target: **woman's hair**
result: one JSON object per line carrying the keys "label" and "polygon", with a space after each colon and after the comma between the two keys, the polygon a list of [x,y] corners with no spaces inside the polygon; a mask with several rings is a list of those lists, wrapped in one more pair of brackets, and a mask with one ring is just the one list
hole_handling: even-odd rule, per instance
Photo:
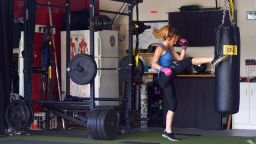
{"label": "woman's hair", "polygon": [[153,34],[156,38],[166,40],[167,38],[171,38],[175,36],[179,37],[179,35],[176,29],[174,28],[172,28],[167,25],[163,26],[163,27],[159,29],[155,28],[153,30]]}

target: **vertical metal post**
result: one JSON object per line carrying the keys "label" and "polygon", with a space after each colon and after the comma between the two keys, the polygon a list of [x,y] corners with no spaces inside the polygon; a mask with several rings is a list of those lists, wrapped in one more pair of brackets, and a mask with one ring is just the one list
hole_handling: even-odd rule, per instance
{"label": "vertical metal post", "polygon": [[[69,66],[70,58],[70,18],[71,20],[70,11],[70,0],[66,0],[66,70]],[[70,95],[70,78],[67,71],[66,72],[66,95]]]}
{"label": "vertical metal post", "polygon": [[136,83],[136,89],[135,102],[135,109],[136,111],[139,110],[140,106],[140,102],[141,90],[141,84],[140,83]]}
{"label": "vertical metal post", "polygon": [[29,12],[28,7],[28,2],[29,4],[28,0],[24,0],[24,40],[23,38],[24,42],[24,98],[26,102],[29,99],[30,91],[28,87],[30,87],[30,82],[28,78],[28,68],[27,64],[28,60],[27,56],[28,46],[27,48],[28,44],[28,10]]}
{"label": "vertical metal post", "polygon": [[[90,110],[93,110],[95,107],[95,88],[94,79],[90,84]],[[94,31],[92,27],[92,23],[90,21],[90,55],[94,60]],[[90,0],[90,20],[93,16],[94,18],[95,8],[95,0]]]}
{"label": "vertical metal post", "polygon": [[32,103],[32,75],[33,57],[33,53],[34,35],[35,16],[36,5],[35,1],[31,0],[24,0],[24,98],[26,102]]}
{"label": "vertical metal post", "polygon": [[129,80],[126,84],[125,86],[126,88],[125,96],[126,96],[127,101],[125,101],[124,110],[124,125],[129,132],[131,129],[131,127],[129,115],[131,109],[131,105],[132,89],[132,79],[133,79],[132,75],[133,65],[132,61],[133,57],[133,51],[132,53],[133,47],[133,41],[132,28],[131,30],[132,25],[131,25],[133,17],[133,6],[135,6],[131,3],[128,4],[129,23],[128,21],[129,29],[128,35],[129,39],[128,44],[129,65],[128,69],[129,71]]}

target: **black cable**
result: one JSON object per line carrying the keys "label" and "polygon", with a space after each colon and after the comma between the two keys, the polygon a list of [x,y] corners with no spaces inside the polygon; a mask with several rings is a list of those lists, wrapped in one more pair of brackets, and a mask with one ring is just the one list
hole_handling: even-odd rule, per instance
{"label": "black cable", "polygon": [[[135,53],[134,55],[136,56],[138,54],[139,40],[139,34],[136,34],[136,40]],[[138,23],[139,19],[139,8],[137,3],[136,5],[136,20]],[[135,24],[136,26],[136,23]]]}

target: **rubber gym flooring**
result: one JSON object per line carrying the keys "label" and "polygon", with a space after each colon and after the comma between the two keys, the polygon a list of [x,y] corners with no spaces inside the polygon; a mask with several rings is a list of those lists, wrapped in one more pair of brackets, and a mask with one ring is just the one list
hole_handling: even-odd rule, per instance
{"label": "rubber gym flooring", "polygon": [[[212,131],[197,131],[193,130],[195,134],[190,130],[186,130],[191,134],[177,133],[178,142],[171,142],[161,137],[161,131],[151,130],[145,130],[141,131],[141,130],[127,134],[122,135],[118,135],[114,140],[107,141],[99,140],[94,140],[90,139],[85,136],[58,136],[46,134],[47,135],[42,135],[32,134],[29,136],[25,135],[7,136],[0,136],[0,144],[167,144],[171,143],[182,144],[256,144],[256,132],[254,131],[240,132],[241,135],[248,135],[246,136],[236,136],[238,133],[230,131],[222,131],[222,130],[214,132]],[[177,132],[181,132],[181,130],[176,130]]]}

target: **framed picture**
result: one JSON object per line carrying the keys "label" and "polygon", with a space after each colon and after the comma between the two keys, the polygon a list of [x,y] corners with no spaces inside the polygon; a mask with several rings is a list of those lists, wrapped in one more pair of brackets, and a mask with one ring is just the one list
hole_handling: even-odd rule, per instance
{"label": "framed picture", "polygon": [[[159,21],[142,21],[145,25],[150,26],[151,26],[151,28],[146,30],[142,33],[139,36],[139,44],[138,49],[147,49],[149,45],[153,43],[157,43],[161,42],[161,39],[156,39],[153,34],[153,29],[156,28],[161,28],[163,26],[168,24],[168,20],[161,20]],[[136,41],[136,36],[133,37],[133,43],[135,47]]]}
{"label": "framed picture", "polygon": [[256,11],[247,11],[247,19],[250,20],[256,20]]}

